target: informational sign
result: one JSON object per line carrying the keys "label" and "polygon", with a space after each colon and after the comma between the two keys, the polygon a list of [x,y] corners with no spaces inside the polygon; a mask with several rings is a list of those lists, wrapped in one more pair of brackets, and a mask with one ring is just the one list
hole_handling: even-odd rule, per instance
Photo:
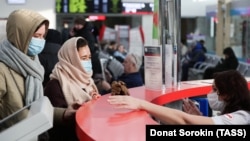
{"label": "informational sign", "polygon": [[162,71],[162,51],[160,46],[145,46],[144,49],[144,54],[145,72],[145,85],[146,89],[158,91],[161,91],[163,86],[163,81],[162,76],[163,78]]}
{"label": "informational sign", "polygon": [[91,13],[121,13],[122,11],[122,4],[121,0],[56,0],[56,13],[86,13],[84,14]]}
{"label": "informational sign", "polygon": [[122,13],[125,14],[152,14],[153,12],[154,4],[152,3],[146,3],[138,2],[134,1],[136,2],[123,2],[122,5]]}

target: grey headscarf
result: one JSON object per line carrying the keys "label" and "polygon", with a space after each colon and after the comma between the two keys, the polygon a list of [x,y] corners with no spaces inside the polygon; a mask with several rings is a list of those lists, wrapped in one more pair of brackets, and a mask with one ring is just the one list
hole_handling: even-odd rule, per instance
{"label": "grey headscarf", "polygon": [[33,60],[28,56],[23,53],[15,47],[6,39],[4,39],[0,44],[0,61],[2,62],[12,69],[16,72],[22,75],[25,79],[25,90],[26,94],[25,99],[25,105],[29,104],[34,101],[43,96],[43,89],[42,80],[43,82],[44,69],[40,63],[38,58],[36,55],[34,60]]}

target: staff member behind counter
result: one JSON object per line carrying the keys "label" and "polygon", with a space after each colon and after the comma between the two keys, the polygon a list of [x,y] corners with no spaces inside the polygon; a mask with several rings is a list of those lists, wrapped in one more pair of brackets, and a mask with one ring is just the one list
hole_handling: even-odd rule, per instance
{"label": "staff member behind counter", "polygon": [[118,108],[138,109],[145,110],[150,114],[161,121],[168,124],[180,124],[199,125],[203,124],[208,125],[228,125],[237,124],[235,125],[244,124],[250,124],[250,96],[246,79],[236,70],[228,70],[230,71],[219,72],[215,74],[213,85],[213,92],[216,92],[218,96],[218,101],[224,102],[224,106],[221,110],[221,115],[211,117],[207,117],[199,115],[194,115],[178,110],[165,107],[151,103],[147,101],[129,96],[109,96],[108,102]]}

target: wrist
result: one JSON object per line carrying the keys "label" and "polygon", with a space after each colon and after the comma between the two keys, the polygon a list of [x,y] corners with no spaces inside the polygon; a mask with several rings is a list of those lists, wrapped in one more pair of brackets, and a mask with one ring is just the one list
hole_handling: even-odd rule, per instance
{"label": "wrist", "polygon": [[138,99],[138,109],[143,110],[145,110],[145,101]]}

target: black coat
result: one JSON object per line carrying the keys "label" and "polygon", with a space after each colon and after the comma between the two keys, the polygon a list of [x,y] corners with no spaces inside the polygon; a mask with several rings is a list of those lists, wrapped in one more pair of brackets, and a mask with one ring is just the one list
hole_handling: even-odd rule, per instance
{"label": "black coat", "polygon": [[230,57],[224,60],[221,60],[221,63],[218,63],[216,67],[215,66],[216,71],[224,71],[233,69],[236,70],[239,63],[237,58],[235,57]]}
{"label": "black coat", "polygon": [[91,23],[86,22],[83,28],[79,30],[74,29],[75,34],[74,37],[79,37],[79,36],[84,38],[88,41],[88,45],[90,49],[92,55],[93,53],[94,55],[95,50],[95,46],[96,42],[94,34],[92,33],[93,31],[93,25],[92,27]]}
{"label": "black coat", "polygon": [[45,73],[44,78],[43,85],[44,87],[49,80],[50,80],[49,76],[51,73],[55,65],[58,61],[58,59],[57,54],[59,50],[61,47],[61,45],[56,43],[46,42],[45,46],[42,52],[38,55],[39,57],[40,62],[44,68],[45,69]]}
{"label": "black coat", "polygon": [[214,74],[217,72],[220,72],[230,70],[236,70],[238,66],[239,63],[237,58],[234,56],[232,56],[227,58],[224,60],[220,60],[222,61],[215,66],[216,67],[211,67],[206,69],[203,75],[203,79],[212,79]]}

